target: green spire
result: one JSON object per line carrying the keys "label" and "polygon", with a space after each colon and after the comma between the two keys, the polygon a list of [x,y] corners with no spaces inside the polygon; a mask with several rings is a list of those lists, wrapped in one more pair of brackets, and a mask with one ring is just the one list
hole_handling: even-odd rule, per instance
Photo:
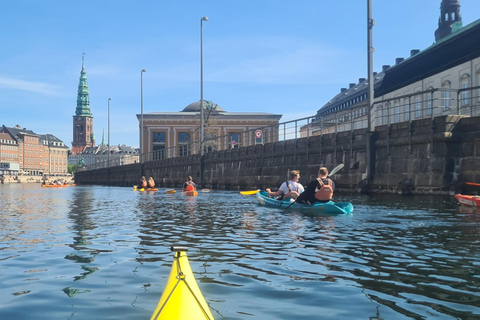
{"label": "green spire", "polygon": [[105,133],[103,128],[102,141],[101,145],[105,146],[106,145],[105,140]]}
{"label": "green spire", "polygon": [[82,68],[80,77],[79,81],[77,99],[76,116],[86,116],[91,117],[92,115],[90,110],[89,101],[89,93],[87,80],[86,73],[84,66],[84,60],[85,52],[82,55]]}

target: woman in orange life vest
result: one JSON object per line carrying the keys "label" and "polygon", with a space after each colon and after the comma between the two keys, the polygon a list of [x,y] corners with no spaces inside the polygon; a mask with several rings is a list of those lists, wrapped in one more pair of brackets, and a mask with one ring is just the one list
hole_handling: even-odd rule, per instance
{"label": "woman in orange life vest", "polygon": [[153,188],[155,187],[155,183],[152,177],[150,176],[147,183],[147,187],[149,188]]}
{"label": "woman in orange life vest", "polygon": [[335,187],[334,182],[328,178],[328,169],[322,166],[319,171],[318,178],[310,182],[307,186],[305,192],[301,193],[295,202],[307,204],[312,204],[316,202],[327,202],[331,201]]}
{"label": "woman in orange life vest", "polygon": [[141,178],[139,187],[142,188],[146,188],[147,186],[147,182],[145,176],[142,176]]}
{"label": "woman in orange life vest", "polygon": [[182,190],[183,191],[195,191],[196,189],[196,185],[192,180],[194,179],[190,176],[188,176],[187,180],[184,184]]}

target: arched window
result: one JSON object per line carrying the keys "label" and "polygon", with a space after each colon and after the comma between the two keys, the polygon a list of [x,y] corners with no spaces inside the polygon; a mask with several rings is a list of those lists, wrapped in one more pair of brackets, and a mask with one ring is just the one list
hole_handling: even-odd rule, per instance
{"label": "arched window", "polygon": [[466,89],[469,87],[470,76],[468,74],[464,74],[461,78],[461,90],[462,88],[461,95],[461,104],[462,106],[466,106],[469,105],[469,90]]}
{"label": "arched window", "polygon": [[383,113],[382,106],[381,104],[377,106],[377,125],[383,125]]}
{"label": "arched window", "polygon": [[443,89],[442,96],[443,103],[444,109],[445,111],[450,109],[451,100],[450,95],[451,84],[449,81],[445,81],[442,85],[442,91]]}
{"label": "arched window", "polygon": [[[476,85],[479,86],[480,86],[480,70],[476,75],[477,81]],[[480,101],[480,87],[477,91],[477,99],[479,103]]]}
{"label": "arched window", "polygon": [[400,101],[398,100],[396,100],[394,104],[394,123],[396,123],[400,122]]}
{"label": "arched window", "polygon": [[[432,92],[428,92],[426,96],[426,100],[427,106],[426,105],[427,110],[427,114],[430,115],[432,114],[433,108],[433,94]],[[433,88],[431,87],[427,90],[433,90]]]}
{"label": "arched window", "polygon": [[415,98],[415,112],[416,118],[421,118],[422,116],[422,109],[421,96],[419,95],[418,94]]}
{"label": "arched window", "polygon": [[405,121],[409,121],[410,119],[410,97],[404,99],[405,103]]}

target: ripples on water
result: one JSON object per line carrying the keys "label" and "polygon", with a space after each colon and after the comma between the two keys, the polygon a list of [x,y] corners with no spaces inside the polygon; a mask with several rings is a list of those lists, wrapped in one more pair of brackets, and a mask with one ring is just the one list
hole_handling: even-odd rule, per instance
{"label": "ripples on water", "polygon": [[353,216],[315,217],[258,206],[253,196],[241,196],[236,192],[214,191],[190,198],[177,194],[167,195],[163,189],[155,193],[132,192],[130,188],[108,187],[75,187],[56,189],[41,188],[37,185],[0,185],[0,297],[0,319],[148,319],[158,301],[169,273],[173,255],[169,249],[173,243],[190,246],[188,254],[195,275],[216,319],[480,319],[480,213],[460,207],[448,197],[430,196],[403,197],[396,195],[340,195],[338,200],[353,202],[355,209]]}

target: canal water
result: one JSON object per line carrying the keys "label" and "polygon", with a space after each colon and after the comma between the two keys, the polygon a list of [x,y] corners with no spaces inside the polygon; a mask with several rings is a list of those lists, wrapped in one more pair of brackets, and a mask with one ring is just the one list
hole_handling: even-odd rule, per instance
{"label": "canal water", "polygon": [[354,214],[342,216],[310,216],[299,213],[262,207],[257,204],[255,197],[227,191],[200,192],[196,198],[166,193],[164,189],[154,192],[136,192],[124,187],[80,186],[64,188],[42,188],[37,184],[0,184],[0,319],[149,319],[163,290],[173,260],[172,245],[189,246],[188,256],[197,281],[216,319],[480,319],[480,212],[461,207],[449,196],[421,196],[336,194],[337,200],[353,202]]}

